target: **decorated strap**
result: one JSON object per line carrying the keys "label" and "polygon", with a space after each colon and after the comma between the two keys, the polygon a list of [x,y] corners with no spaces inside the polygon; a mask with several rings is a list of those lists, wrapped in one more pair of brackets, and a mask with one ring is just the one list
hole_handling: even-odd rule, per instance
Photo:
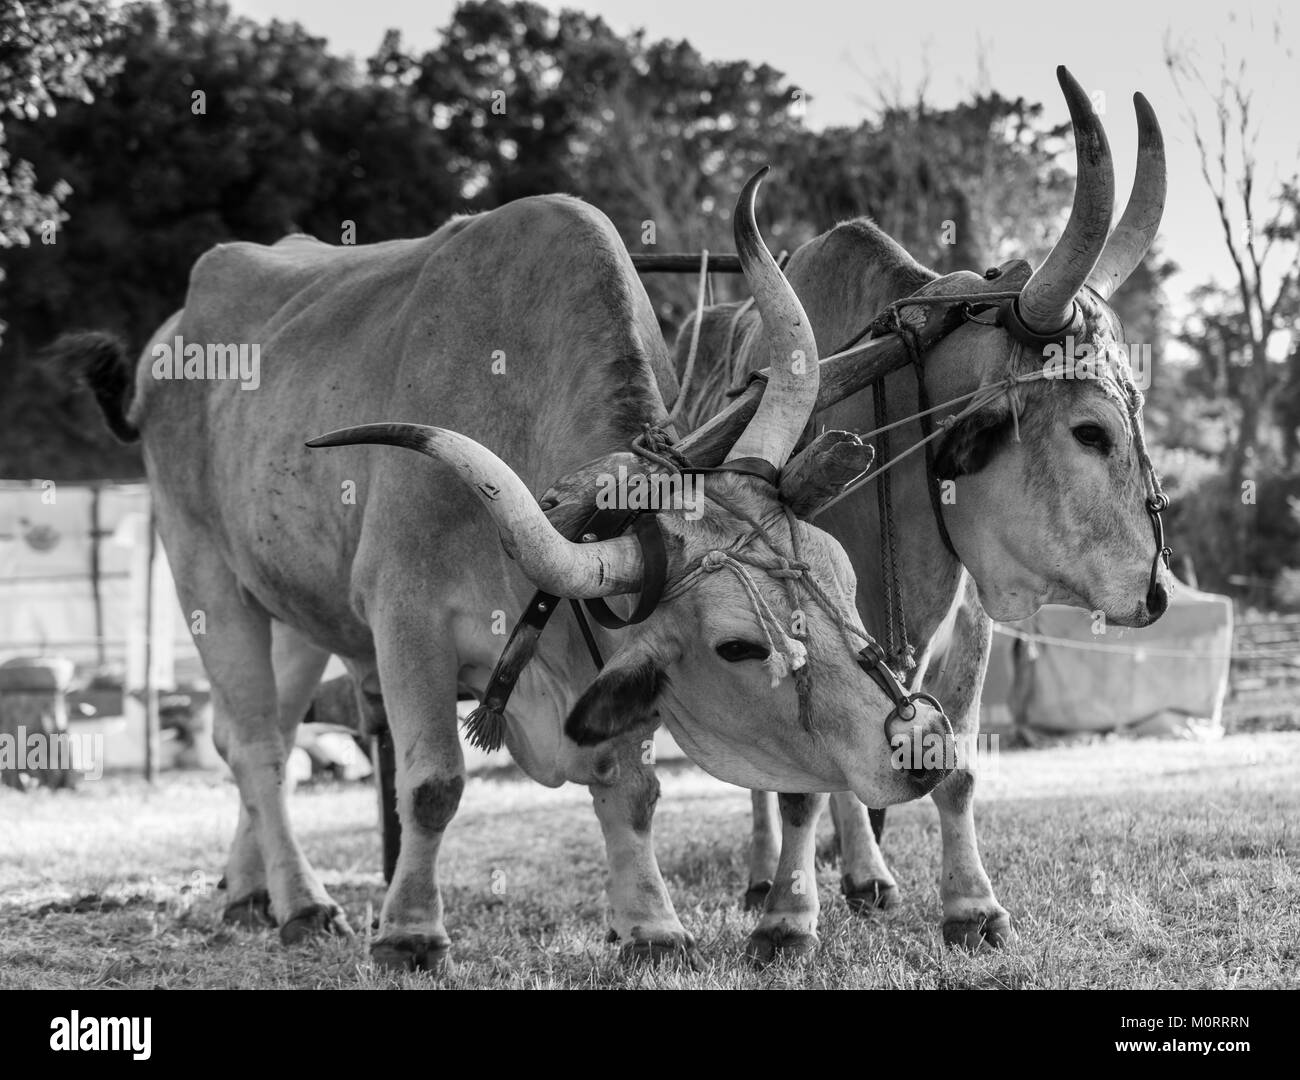
{"label": "decorated strap", "polygon": [[[506,724],[504,710],[522,672],[535,653],[542,632],[562,598],[539,590],[534,594],[514,628],[492,673],[481,704],[465,719],[464,728],[471,745],[488,752],[498,750],[503,742]],[[596,510],[580,529],[581,538],[588,542],[619,535],[633,522],[642,549],[645,579],[637,609],[625,620],[621,620],[601,601],[586,601],[589,610],[601,625],[616,628],[642,621],[649,616],[661,597],[666,576],[666,553],[655,515],[623,510]],[[573,604],[597,670],[603,665],[594,639],[581,616],[581,608]],[[603,609],[611,621],[607,623],[597,609]]]}

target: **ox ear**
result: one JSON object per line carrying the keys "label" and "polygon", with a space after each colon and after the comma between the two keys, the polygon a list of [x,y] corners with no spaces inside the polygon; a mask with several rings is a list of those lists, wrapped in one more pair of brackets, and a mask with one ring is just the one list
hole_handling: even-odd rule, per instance
{"label": "ox ear", "polygon": [[576,703],[565,724],[565,735],[580,746],[588,746],[612,739],[638,728],[653,724],[659,696],[669,681],[664,661],[653,652],[634,645],[614,656]]}
{"label": "ox ear", "polygon": [[978,412],[955,425],[940,443],[934,462],[934,473],[940,480],[951,480],[980,471],[1009,440],[1013,429],[1013,421],[1009,410],[1003,402]]}

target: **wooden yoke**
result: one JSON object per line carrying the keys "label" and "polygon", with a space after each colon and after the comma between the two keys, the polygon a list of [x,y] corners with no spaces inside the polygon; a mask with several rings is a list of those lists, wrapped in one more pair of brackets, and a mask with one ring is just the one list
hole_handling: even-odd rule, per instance
{"label": "wooden yoke", "polygon": [[[616,474],[620,464],[631,474],[656,472],[656,464],[629,451],[617,451],[588,463],[554,483],[539,500],[551,523],[564,535],[574,539],[573,533],[591,513],[597,489],[604,485],[601,478]],[[820,412],[867,388],[874,382],[911,362],[907,345],[899,334],[892,333],[868,342],[852,355],[832,357],[821,362],[816,411]],[[753,372],[748,386],[727,408],[674,444],[673,449],[693,465],[707,467],[719,465],[755,414],[766,385],[767,371]],[[965,318],[962,303],[914,306],[917,345],[924,351],[960,326]],[[1022,286],[1030,268],[1025,263],[1004,264],[1003,272],[994,277],[960,282],[961,294],[999,293]],[[931,295],[949,278],[940,278],[921,291]]]}

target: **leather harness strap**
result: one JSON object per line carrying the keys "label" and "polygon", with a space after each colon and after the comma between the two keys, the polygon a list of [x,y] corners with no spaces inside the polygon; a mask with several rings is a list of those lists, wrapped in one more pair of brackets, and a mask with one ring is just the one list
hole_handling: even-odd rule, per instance
{"label": "leather harness strap", "polygon": [[[667,554],[662,534],[655,513],[635,513],[631,524],[641,548],[643,559],[643,581],[637,604],[632,613],[625,618],[614,612],[602,598],[585,599],[583,603],[593,618],[605,629],[617,630],[643,621],[651,615],[662,597],[667,575]],[[598,510],[582,533],[584,541],[590,536],[593,541],[621,534],[627,526],[629,512],[625,510]],[[593,649],[593,659],[600,668],[599,652]],[[584,634],[591,649],[593,643],[588,630]]]}
{"label": "leather harness strap", "polygon": [[779,470],[764,458],[747,456],[729,460],[718,466],[687,466],[681,470],[686,473],[699,474],[729,472],[752,476],[764,481],[773,487],[777,487],[779,483]]}
{"label": "leather harness strap", "polygon": [[[534,653],[542,632],[559,605],[561,597],[542,591],[534,593],[515,626],[491,674],[480,705],[466,719],[466,732],[472,744],[491,752],[501,747],[505,729],[504,710],[522,672]],[[637,607],[627,619],[621,619],[601,601],[585,601],[593,616],[604,626],[617,628],[645,620],[658,605],[666,582],[667,563],[665,546],[655,515],[619,509],[600,509],[591,514],[579,530],[581,542],[591,542],[619,535],[631,524],[640,543],[643,557],[643,584]],[[596,670],[603,668],[603,658],[578,601],[570,600],[571,605]]]}
{"label": "leather harness strap", "polygon": [[923,436],[927,439],[924,449],[927,478],[927,487],[934,517],[940,537],[945,548],[952,557],[960,563],[961,559],[956,550],[948,531],[942,509],[942,500],[935,468],[936,449],[934,440],[929,439],[934,430],[933,416],[929,411],[931,406],[924,378],[924,373],[918,357],[916,368],[918,387],[918,400],[920,407],[925,413],[920,420]]}

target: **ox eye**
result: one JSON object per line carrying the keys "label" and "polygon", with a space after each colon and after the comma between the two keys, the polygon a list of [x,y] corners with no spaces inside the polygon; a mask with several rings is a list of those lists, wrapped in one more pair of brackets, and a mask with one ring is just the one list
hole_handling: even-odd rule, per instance
{"label": "ox eye", "polygon": [[748,660],[766,660],[770,654],[770,650],[766,646],[742,640],[730,640],[722,643],[716,647],[716,652],[721,658],[730,663]]}
{"label": "ox eye", "polygon": [[1072,428],[1072,434],[1081,445],[1098,451],[1104,454],[1109,453],[1111,446],[1109,435],[1104,428],[1095,424],[1083,424]]}

